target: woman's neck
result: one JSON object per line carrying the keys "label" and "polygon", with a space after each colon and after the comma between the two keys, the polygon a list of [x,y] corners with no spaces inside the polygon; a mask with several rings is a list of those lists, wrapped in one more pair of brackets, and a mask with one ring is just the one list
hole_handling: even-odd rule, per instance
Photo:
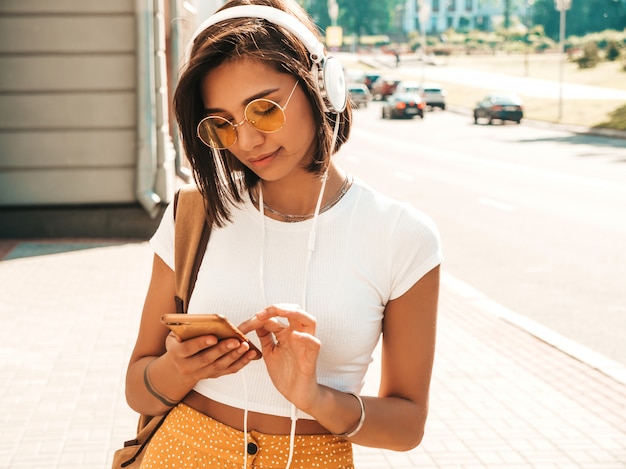
{"label": "woman's neck", "polygon": [[[260,186],[263,192],[263,200],[266,207],[266,215],[281,220],[285,219],[284,215],[301,216],[306,217],[314,213],[322,185],[322,176],[315,175],[310,173],[303,173],[302,177],[294,177],[278,181],[261,181]],[[328,169],[326,185],[322,199],[321,206],[326,205],[334,199],[338,193],[345,189],[345,184],[347,173],[333,164],[331,164]],[[258,200],[258,193],[256,199]]]}

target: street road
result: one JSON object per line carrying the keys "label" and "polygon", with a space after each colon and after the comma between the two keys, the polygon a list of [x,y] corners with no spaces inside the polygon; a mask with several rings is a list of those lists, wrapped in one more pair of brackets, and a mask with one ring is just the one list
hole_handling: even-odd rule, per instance
{"label": "street road", "polygon": [[581,135],[530,123],[498,125],[474,125],[470,116],[447,111],[427,112],[424,120],[392,121],[380,119],[380,103],[373,102],[365,109],[355,110],[352,138],[337,156],[342,166],[384,192],[412,204],[430,214],[438,224],[442,236],[445,259],[444,270],[505,307],[621,364],[626,364],[626,140]]}

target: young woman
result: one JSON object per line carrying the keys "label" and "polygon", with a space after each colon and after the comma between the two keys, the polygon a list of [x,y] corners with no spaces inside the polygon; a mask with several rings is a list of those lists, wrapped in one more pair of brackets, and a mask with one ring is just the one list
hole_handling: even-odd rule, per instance
{"label": "young woman", "polygon": [[[261,360],[246,342],[233,339],[219,341],[211,334],[183,341],[161,324],[161,315],[174,312],[174,216],[170,206],[151,242],[155,252],[152,276],[145,303],[139,334],[127,371],[127,399],[133,410],[155,416],[172,410],[146,450],[142,468],[250,467],[353,468],[351,443],[404,451],[419,445],[424,431],[434,350],[441,255],[438,234],[430,218],[414,208],[381,195],[339,167],[332,157],[349,135],[351,112],[346,103],[341,67],[322,51],[312,22],[294,0],[232,0],[197,31],[175,94],[175,109],[185,149],[207,209],[212,231],[187,313],[221,313],[234,323],[263,351]],[[382,333],[382,371],[378,397],[359,396],[372,354]]]}

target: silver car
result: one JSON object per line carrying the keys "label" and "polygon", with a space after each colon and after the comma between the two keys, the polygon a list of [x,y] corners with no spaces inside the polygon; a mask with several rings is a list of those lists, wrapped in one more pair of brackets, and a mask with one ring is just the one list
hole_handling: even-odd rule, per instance
{"label": "silver car", "polygon": [[433,108],[437,107],[446,110],[446,100],[447,92],[439,84],[433,83],[428,83],[421,84],[417,81],[404,81],[399,83],[396,89],[397,92],[401,92],[418,93],[425,102],[428,107]]}
{"label": "silver car", "polygon": [[368,102],[372,99],[372,95],[370,91],[365,84],[355,83],[348,85],[348,91],[350,98],[350,100],[354,108],[367,107]]}

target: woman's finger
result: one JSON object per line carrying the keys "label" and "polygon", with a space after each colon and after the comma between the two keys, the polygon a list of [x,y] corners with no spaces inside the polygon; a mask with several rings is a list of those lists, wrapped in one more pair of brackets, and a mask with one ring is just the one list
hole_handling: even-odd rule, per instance
{"label": "woman's finger", "polygon": [[206,349],[214,346],[218,343],[218,339],[213,335],[205,335],[183,341],[174,333],[172,332],[166,337],[166,349],[172,352],[178,357],[185,358],[191,357]]}
{"label": "woman's finger", "polygon": [[257,318],[265,323],[264,327],[273,332],[276,332],[285,328],[312,333],[314,333],[316,325],[316,319],[308,313],[300,309],[286,309],[278,305],[272,305],[257,314]]}

